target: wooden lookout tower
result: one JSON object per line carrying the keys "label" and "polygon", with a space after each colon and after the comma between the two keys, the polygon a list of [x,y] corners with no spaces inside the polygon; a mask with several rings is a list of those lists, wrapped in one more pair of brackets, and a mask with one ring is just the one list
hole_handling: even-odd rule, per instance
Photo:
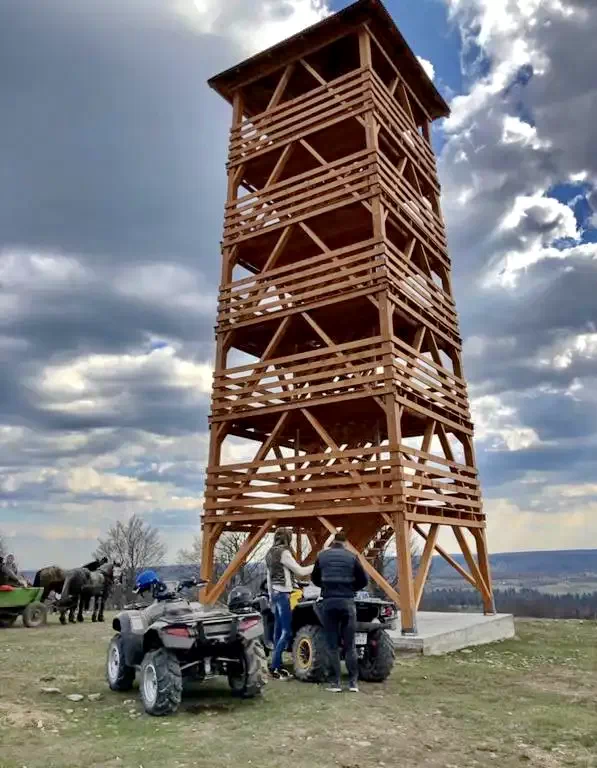
{"label": "wooden lookout tower", "polygon": [[[219,599],[226,585],[268,533],[281,525],[295,530],[297,557],[308,563],[336,530],[342,529],[374,582],[400,606],[403,633],[416,632],[416,614],[433,556],[438,553],[481,593],[486,613],[494,612],[484,516],[473,447],[473,430],[461,359],[461,346],[430,126],[433,120],[448,115],[447,106],[379,0],[359,0],[324,21],[212,78],[209,85],[233,105],[216,339],[217,343],[203,527],[202,577],[212,580],[219,539],[232,531],[245,533],[240,549],[223,574],[203,594],[207,603]],[[440,531],[452,529],[467,568],[455,561],[439,544]],[[375,566],[390,541],[396,557],[396,579],[384,576]],[[411,538],[421,538],[422,553],[415,573],[410,552]]]}

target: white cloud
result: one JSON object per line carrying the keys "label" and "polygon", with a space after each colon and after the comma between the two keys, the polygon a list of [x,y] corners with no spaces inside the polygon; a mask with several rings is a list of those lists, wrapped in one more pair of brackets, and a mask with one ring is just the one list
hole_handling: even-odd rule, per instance
{"label": "white cloud", "polygon": [[567,369],[580,360],[597,360],[597,332],[575,334],[559,339],[547,348],[539,350],[533,362],[536,366],[544,368]]}
{"label": "white cloud", "polygon": [[417,56],[419,62],[423,68],[430,79],[433,80],[435,76],[435,70],[433,64],[428,60],[423,57]]}
{"label": "white cloud", "polygon": [[471,411],[475,427],[475,436],[477,440],[487,442],[490,450],[498,450],[517,451],[529,448],[540,444],[540,440],[535,430],[525,426],[520,421],[520,416],[514,408],[504,405],[498,396],[492,395],[486,395],[471,399]]}
{"label": "white cloud", "polygon": [[539,549],[585,549],[597,540],[597,502],[590,502],[576,506],[572,503],[568,504],[565,510],[558,512],[545,511],[540,502],[531,508],[526,508],[509,499],[486,499],[484,505],[488,523],[488,541],[491,552],[514,551],[525,551]]}
{"label": "white cloud", "polygon": [[178,0],[176,7],[180,13],[184,15],[188,22],[202,34],[214,34],[223,36],[234,42],[248,56],[256,53],[277,43],[309,26],[313,25],[329,14],[330,10],[326,0],[245,0],[223,3],[218,0]]}
{"label": "white cloud", "polygon": [[180,358],[172,347],[166,346],[151,351],[147,354],[125,355],[91,355],[76,359],[67,364],[46,366],[39,380],[30,383],[45,400],[45,408],[72,412],[125,409],[130,397],[137,391],[142,391],[149,380],[153,386],[174,390],[190,390],[197,398],[210,392],[212,384],[212,367],[208,364],[201,364]]}

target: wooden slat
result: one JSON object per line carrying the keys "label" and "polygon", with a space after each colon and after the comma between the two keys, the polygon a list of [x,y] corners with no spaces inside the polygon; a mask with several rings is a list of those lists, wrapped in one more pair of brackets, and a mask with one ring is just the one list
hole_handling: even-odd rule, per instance
{"label": "wooden slat", "polygon": [[341,102],[323,86],[310,92],[310,98],[289,108],[282,107],[261,119],[255,119],[243,127],[244,133],[237,132],[231,135],[228,167],[232,168],[242,163],[246,163],[273,151],[278,151],[289,143],[294,142],[353,117],[358,118],[370,108],[372,96],[368,83],[368,78],[356,72],[337,92],[343,97]]}
{"label": "wooden slat", "polygon": [[226,213],[224,228],[224,245],[230,247],[235,243],[264,231],[270,231],[280,226],[287,226],[293,222],[321,212],[331,204],[341,200],[347,203],[370,196],[377,181],[376,165],[370,152],[364,151],[304,173],[289,180],[275,184],[266,193],[258,192],[239,199],[237,206]]}

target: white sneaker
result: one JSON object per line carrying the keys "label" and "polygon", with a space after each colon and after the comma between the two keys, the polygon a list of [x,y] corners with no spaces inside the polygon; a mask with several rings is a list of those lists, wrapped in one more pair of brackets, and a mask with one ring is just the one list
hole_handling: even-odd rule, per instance
{"label": "white sneaker", "polygon": [[356,684],[350,686],[349,689],[350,692],[357,693],[359,692],[359,689],[357,685]]}
{"label": "white sneaker", "polygon": [[328,686],[324,689],[328,692],[340,693],[342,692],[342,688],[338,685],[333,684]]}

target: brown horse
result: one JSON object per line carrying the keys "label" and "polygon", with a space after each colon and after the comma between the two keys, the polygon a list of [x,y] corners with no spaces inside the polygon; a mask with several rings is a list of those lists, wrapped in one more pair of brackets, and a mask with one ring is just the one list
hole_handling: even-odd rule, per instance
{"label": "brown horse", "polygon": [[65,571],[57,565],[53,565],[42,568],[36,572],[33,583],[33,587],[42,587],[44,591],[42,595],[41,601],[44,602],[52,591],[56,592],[57,594],[62,592],[65,576]]}
{"label": "brown horse", "polygon": [[[37,571],[34,578],[33,587],[43,587],[44,591],[41,600],[44,602],[52,591],[58,594],[62,593],[66,576],[65,570],[56,565],[52,565],[43,568]],[[107,558],[105,557],[100,560],[95,560],[84,565],[81,567],[91,572],[97,571],[101,566],[107,562]]]}

